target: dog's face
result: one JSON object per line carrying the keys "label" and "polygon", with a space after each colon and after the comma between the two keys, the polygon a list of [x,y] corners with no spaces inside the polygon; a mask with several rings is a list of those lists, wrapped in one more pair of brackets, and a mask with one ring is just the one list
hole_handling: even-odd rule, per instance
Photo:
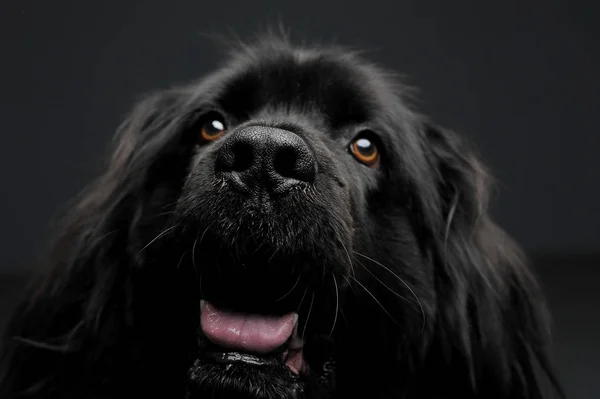
{"label": "dog's face", "polygon": [[[236,391],[259,397],[281,396],[292,397],[317,375],[319,383],[331,384],[334,374],[323,369],[336,364],[335,352],[336,336],[344,330],[343,310],[348,286],[369,293],[365,276],[379,262],[397,267],[399,262],[410,262],[421,270],[427,267],[417,260],[416,239],[406,215],[407,198],[401,176],[403,135],[410,135],[410,114],[373,68],[358,63],[346,54],[303,51],[286,49],[244,58],[199,86],[194,119],[186,129],[195,139],[184,183],[175,208],[175,236],[189,248],[198,273],[199,294],[202,299],[200,332],[201,352],[191,372],[193,392]],[[407,291],[406,308],[416,311],[420,326],[422,316],[413,292]]]}
{"label": "dog's face", "polygon": [[537,287],[520,260],[518,249],[487,216],[485,173],[466,145],[452,132],[440,129],[407,107],[406,89],[376,67],[341,49],[299,49],[279,40],[266,40],[235,52],[228,64],[195,84],[158,93],[141,102],[120,129],[117,147],[103,175],[86,191],[69,215],[48,259],[52,270],[34,288],[10,326],[5,376],[0,385],[0,394],[27,392],[36,397],[141,397],[151,395],[194,398],[443,397],[539,397],[541,380],[554,382],[546,354],[546,325]]}

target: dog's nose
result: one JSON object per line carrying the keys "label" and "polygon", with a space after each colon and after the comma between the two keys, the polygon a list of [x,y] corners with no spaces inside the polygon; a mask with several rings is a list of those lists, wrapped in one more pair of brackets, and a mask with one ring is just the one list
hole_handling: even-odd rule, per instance
{"label": "dog's nose", "polygon": [[247,191],[251,191],[261,188],[273,193],[283,193],[295,186],[314,181],[317,167],[313,153],[304,140],[296,134],[290,131],[272,127],[260,126],[249,126],[234,132],[226,138],[218,153],[215,166],[217,172],[228,174],[230,180],[240,188]]}

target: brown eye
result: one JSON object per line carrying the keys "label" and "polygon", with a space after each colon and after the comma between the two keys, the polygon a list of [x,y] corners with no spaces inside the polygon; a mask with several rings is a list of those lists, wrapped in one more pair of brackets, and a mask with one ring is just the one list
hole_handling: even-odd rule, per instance
{"label": "brown eye", "polygon": [[377,167],[379,163],[380,158],[380,154],[378,149],[374,142],[368,138],[364,137],[358,137],[352,141],[351,146],[351,151],[354,157],[360,162],[370,167]]}
{"label": "brown eye", "polygon": [[210,116],[202,123],[201,128],[200,137],[203,142],[208,142],[213,141],[219,138],[224,134],[226,129],[225,124],[222,118],[218,116]]}

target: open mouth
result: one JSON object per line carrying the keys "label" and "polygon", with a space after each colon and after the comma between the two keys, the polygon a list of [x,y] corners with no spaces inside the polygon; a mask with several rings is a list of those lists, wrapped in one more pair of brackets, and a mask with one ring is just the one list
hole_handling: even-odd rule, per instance
{"label": "open mouth", "polygon": [[[254,292],[244,291],[244,284],[235,278],[222,285],[218,280],[212,280],[212,285],[205,284],[198,310],[200,314],[197,333],[197,345],[190,354],[190,365],[187,372],[188,399],[213,396],[217,399],[251,398],[256,399],[268,398],[297,399],[319,395],[327,395],[334,391],[336,383],[335,337],[331,335],[329,307],[312,305],[321,298],[311,294],[310,301],[304,301],[306,295],[287,294],[284,300],[279,300],[279,292],[270,293],[270,286],[260,285]],[[247,279],[245,284],[255,287],[254,280]]]}
{"label": "open mouth", "polygon": [[288,313],[280,316],[238,313],[218,308],[210,302],[202,300],[200,305],[201,315],[201,331],[209,342],[204,351],[206,358],[215,362],[229,364],[242,363],[253,366],[285,365],[296,376],[307,372],[308,368],[303,356],[303,342],[298,333],[298,313]]}

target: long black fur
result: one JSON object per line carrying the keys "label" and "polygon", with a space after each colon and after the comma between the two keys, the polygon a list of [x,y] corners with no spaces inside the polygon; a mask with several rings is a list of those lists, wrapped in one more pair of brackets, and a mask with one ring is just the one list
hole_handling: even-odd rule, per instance
{"label": "long black fur", "polygon": [[[302,127],[309,138],[316,130],[329,138],[312,143],[323,152],[323,172],[329,184],[312,196],[307,218],[302,219],[303,203],[296,204],[297,220],[328,221],[319,226],[291,222],[286,228],[265,221],[258,229],[262,241],[273,247],[279,246],[285,256],[314,254],[318,271],[302,270],[303,284],[311,288],[301,302],[314,313],[306,320],[307,358],[317,366],[328,359],[316,359],[325,352],[335,360],[335,390],[325,393],[334,397],[405,398],[548,398],[562,396],[551,367],[548,316],[540,290],[516,244],[492,221],[488,213],[489,176],[470,148],[457,134],[437,126],[412,108],[407,99],[408,89],[358,55],[340,48],[296,48],[283,39],[269,38],[236,48],[226,66],[197,83],[160,92],[141,100],[119,129],[114,150],[103,173],[75,200],[44,260],[44,271],[31,285],[25,301],[17,308],[4,339],[0,379],[0,398],[105,398],[146,397],[183,398],[187,390],[189,369],[195,359],[199,295],[217,285],[201,280],[213,247],[223,241],[242,258],[252,242],[238,235],[248,227],[226,213],[238,203],[218,203],[219,194],[209,190],[200,166],[207,160],[195,148],[195,122],[204,105],[220,97],[220,108],[235,115],[230,127],[256,120]],[[384,153],[381,168],[376,172],[356,163],[346,151],[334,147],[349,129],[369,124],[378,128]],[[310,337],[327,336],[333,349],[317,350],[317,338],[311,350]],[[307,382],[307,396],[324,396]],[[237,298],[222,293],[221,302],[234,303]],[[210,245],[195,244],[203,231]],[[254,392],[271,392],[264,386],[254,387]],[[306,231],[294,239],[294,228]],[[221,223],[220,229],[211,230],[210,223]],[[260,69],[260,80],[252,76]]]}

